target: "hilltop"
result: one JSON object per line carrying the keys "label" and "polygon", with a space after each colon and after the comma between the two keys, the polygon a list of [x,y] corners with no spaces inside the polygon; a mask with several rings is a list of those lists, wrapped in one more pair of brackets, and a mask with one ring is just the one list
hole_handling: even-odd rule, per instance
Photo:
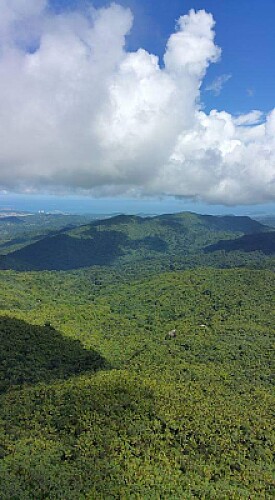
{"label": "hilltop", "polygon": [[136,261],[141,259],[156,258],[164,256],[186,256],[201,253],[207,246],[215,244],[222,240],[230,240],[245,235],[262,233],[268,231],[268,227],[247,217],[198,215],[193,213],[186,212],[177,214],[165,215],[153,217],[142,217],[131,215],[119,215],[108,219],[98,220],[74,228],[64,229],[57,234],[47,236],[10,253],[0,257],[0,269],[29,270],[63,270],[76,269],[96,265],[109,265],[124,262]]}

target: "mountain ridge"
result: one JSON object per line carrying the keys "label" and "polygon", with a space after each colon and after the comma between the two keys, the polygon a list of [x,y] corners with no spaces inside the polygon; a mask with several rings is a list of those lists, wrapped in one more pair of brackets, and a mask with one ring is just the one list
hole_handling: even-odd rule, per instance
{"label": "mountain ridge", "polygon": [[267,232],[252,234],[247,234],[233,240],[221,240],[217,243],[209,246],[205,248],[206,253],[218,251],[222,250],[226,252],[239,251],[248,252],[252,252],[259,251],[267,255],[272,255],[275,251],[275,231],[271,232]]}
{"label": "mountain ridge", "polygon": [[57,234],[51,235],[39,240],[9,254],[0,256],[0,269],[12,269],[21,271],[36,270],[62,270],[75,269],[97,265],[111,265],[122,260],[133,260],[163,255],[175,255],[184,256],[202,252],[205,247],[216,244],[222,240],[234,239],[244,235],[267,232],[270,228],[245,216],[223,216],[201,215],[190,212],[183,212],[176,214],[167,214],[151,217],[142,217],[135,215],[117,215],[111,218],[93,221],[87,224],[61,231]]}

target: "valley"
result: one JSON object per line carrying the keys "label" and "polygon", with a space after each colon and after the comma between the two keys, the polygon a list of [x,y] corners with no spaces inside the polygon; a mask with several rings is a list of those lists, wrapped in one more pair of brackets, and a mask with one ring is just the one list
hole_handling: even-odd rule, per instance
{"label": "valley", "polygon": [[[4,269],[0,271],[0,334],[1,344],[0,367],[0,471],[1,499],[85,498],[91,499],[122,498],[218,498],[274,498],[274,430],[273,426],[274,394],[274,261],[273,230],[248,218],[207,217],[184,213],[175,215],[146,218],[123,216],[83,224],[55,235],[49,235],[1,258]],[[241,247],[206,250],[225,241],[233,245],[244,238],[252,238],[260,242],[271,237],[272,250],[265,253],[261,247],[249,252]],[[75,242],[64,255],[64,235]],[[174,329],[175,336],[168,335]],[[61,266],[63,254],[65,265]]]}

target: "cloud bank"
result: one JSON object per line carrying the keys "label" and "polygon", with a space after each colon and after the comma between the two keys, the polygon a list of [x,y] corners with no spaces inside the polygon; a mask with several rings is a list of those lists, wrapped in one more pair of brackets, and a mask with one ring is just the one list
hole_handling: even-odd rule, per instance
{"label": "cloud bank", "polygon": [[258,203],[275,200],[275,109],[265,116],[257,110],[245,115],[235,117],[226,112],[212,111],[207,115],[200,104],[200,89],[208,66],[218,60],[221,53],[214,40],[214,21],[210,13],[192,10],[178,20],[176,31],[169,37],[162,66],[156,56],[142,49],[135,52],[126,52],[124,40],[131,29],[133,17],[130,11],[116,4],[97,10],[92,8],[57,15],[50,10],[47,0],[2,0],[0,24],[0,190],[30,192],[81,192],[97,196],[126,194],[130,196],[151,195],[173,195],[194,198],[212,203],[235,204]]}

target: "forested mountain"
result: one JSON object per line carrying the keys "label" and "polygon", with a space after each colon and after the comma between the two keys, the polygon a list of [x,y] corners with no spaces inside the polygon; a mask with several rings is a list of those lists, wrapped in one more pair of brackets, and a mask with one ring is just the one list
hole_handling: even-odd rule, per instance
{"label": "forested mountain", "polygon": [[18,245],[17,250],[1,257],[1,267],[15,270],[0,270],[0,498],[4,500],[85,499],[91,500],[120,499],[226,499],[274,499],[274,467],[275,437],[273,421],[274,395],[274,241],[275,231],[246,217],[217,217],[183,213],[156,217],[118,216],[79,225],[83,220],[69,227],[66,217],[45,219],[39,233],[39,216],[35,224],[7,222],[0,227],[0,248],[10,250]]}
{"label": "forested mountain", "polygon": [[59,232],[87,223],[96,218],[96,216],[90,215],[49,214],[45,213],[33,214],[18,213],[17,215],[4,215],[0,210],[0,254],[6,254],[21,248],[29,244],[44,238],[49,235],[53,235]]}
{"label": "forested mountain", "polygon": [[0,225],[4,225],[19,224],[23,224],[24,222],[22,218],[23,217],[14,216],[10,215],[12,216],[0,216]]}
{"label": "forested mountain", "polygon": [[198,215],[191,213],[176,214],[142,218],[143,217],[122,215],[98,221],[72,229],[63,230],[58,234],[46,237],[0,258],[0,269],[29,270],[62,270],[75,269],[95,265],[108,265],[119,262],[129,262],[139,259],[166,256],[185,256],[202,253],[204,248],[221,240],[235,238],[239,236],[267,231],[267,227],[247,217]]}
{"label": "forested mountain", "polygon": [[248,252],[252,252],[259,251],[267,255],[271,255],[275,254],[275,231],[271,232],[265,233],[260,233],[245,235],[239,238],[232,240],[224,240],[212,245],[208,246],[205,250],[207,252],[213,252],[223,250],[227,252],[237,251]]}
{"label": "forested mountain", "polygon": [[259,216],[255,217],[255,221],[256,220],[262,224],[275,228],[275,215],[262,215],[264,216]]}

